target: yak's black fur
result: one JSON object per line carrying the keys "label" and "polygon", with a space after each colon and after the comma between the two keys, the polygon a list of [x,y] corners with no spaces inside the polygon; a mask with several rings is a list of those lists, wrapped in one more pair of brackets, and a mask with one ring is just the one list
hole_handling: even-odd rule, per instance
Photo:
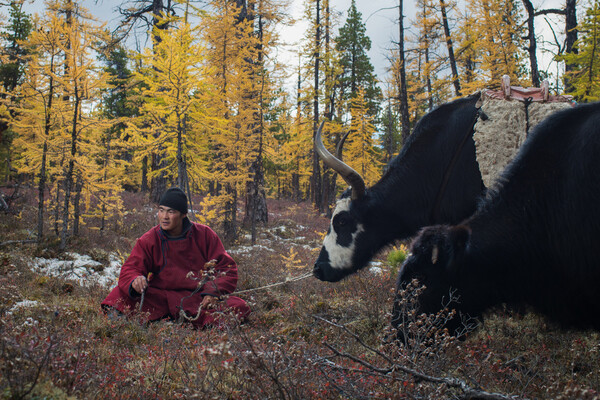
{"label": "yak's black fur", "polygon": [[[412,254],[402,267],[398,281],[399,288],[416,278],[427,287],[418,300],[420,311],[431,313],[440,310],[443,298],[454,288],[460,300],[454,307],[464,315],[480,317],[486,310],[504,304],[525,308],[530,307],[563,327],[600,330],[600,151],[600,103],[582,105],[553,114],[535,128],[496,184],[486,194],[474,215],[456,226],[440,225],[423,229],[413,242]],[[446,326],[456,333],[460,325],[457,317]],[[404,317],[395,310],[394,320],[399,321]]]}

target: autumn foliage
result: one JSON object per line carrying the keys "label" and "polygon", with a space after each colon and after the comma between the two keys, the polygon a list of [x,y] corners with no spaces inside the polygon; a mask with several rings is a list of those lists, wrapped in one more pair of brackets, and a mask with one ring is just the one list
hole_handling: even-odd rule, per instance
{"label": "autumn foliage", "polygon": [[[292,39],[280,37],[280,27],[291,22],[285,2],[274,0],[212,0],[204,2],[122,1],[122,20],[115,31],[91,17],[77,0],[48,0],[37,15],[26,14],[22,0],[0,2],[0,238],[0,397],[13,399],[128,398],[336,399],[343,398],[517,398],[596,399],[600,391],[598,333],[562,332],[536,316],[500,310],[462,342],[435,328],[452,310],[432,316],[413,315],[406,328],[423,340],[408,347],[398,343],[390,322],[396,276],[405,243],[376,257],[378,264],[337,284],[294,278],[309,274],[327,228],[327,212],[346,185],[314,156],[312,138],[319,123],[325,120],[324,145],[333,153],[344,133],[350,132],[342,157],[371,184],[377,181],[415,122],[433,107],[479,89],[498,87],[500,75],[509,74],[513,83],[529,87],[537,74],[550,80],[552,93],[570,93],[581,103],[600,99],[598,0],[566,1],[563,10],[535,9],[535,22],[525,12],[531,1],[466,1],[420,0],[409,30],[404,23],[403,39],[373,46],[388,52],[389,74],[377,78],[367,53],[371,47],[359,1],[352,1],[345,23],[330,0],[305,0],[303,14],[309,26],[296,40],[294,65],[282,65],[280,50]],[[173,184],[189,193],[192,219],[215,228],[240,266],[239,289],[254,311],[248,323],[198,331],[177,323],[140,324],[137,319],[109,318],[98,308],[109,289],[95,278],[116,259],[126,257],[137,238],[155,224],[154,199]],[[34,267],[42,260],[72,261],[73,254],[85,254],[98,262],[78,268],[78,275],[54,275],[47,269]],[[531,70],[542,16],[555,37],[540,43],[556,69]],[[147,35],[142,49],[125,47],[135,29]],[[409,308],[420,289],[414,287],[397,303]],[[397,7],[400,22],[404,13],[401,1]]]}
{"label": "autumn foliage", "polygon": [[[43,270],[33,271],[34,257],[61,257],[52,244],[41,247],[29,244],[4,248],[0,260],[0,389],[3,398],[186,398],[245,398],[326,399],[351,398],[470,398],[475,394],[496,399],[521,398],[598,399],[600,358],[597,333],[563,332],[534,315],[512,313],[500,310],[462,342],[435,328],[451,309],[434,316],[415,315],[402,329],[411,329],[411,338],[421,338],[407,347],[395,341],[396,332],[389,327],[395,287],[395,273],[382,254],[375,269],[362,271],[340,283],[330,284],[311,278],[298,281],[288,281],[310,271],[328,221],[318,216],[308,207],[283,201],[270,201],[270,225],[260,231],[258,244],[251,248],[245,240],[228,249],[241,267],[238,289],[254,310],[248,322],[240,326],[232,322],[228,329],[193,330],[188,324],[161,322],[144,325],[134,318],[110,318],[100,311],[99,304],[110,289],[93,282],[95,272],[90,266],[89,283],[84,285],[75,280],[55,277]],[[100,235],[93,232],[72,247],[73,251],[90,254],[106,266],[108,252],[127,254],[138,234],[153,223],[152,207],[132,207],[144,201],[138,196],[126,196],[125,203],[133,210],[127,228]],[[36,208],[24,195],[16,203],[22,214],[4,216],[1,229],[13,226],[11,240]],[[410,307],[419,289],[415,287],[402,294],[403,306]],[[276,282],[279,286],[254,290]]]}

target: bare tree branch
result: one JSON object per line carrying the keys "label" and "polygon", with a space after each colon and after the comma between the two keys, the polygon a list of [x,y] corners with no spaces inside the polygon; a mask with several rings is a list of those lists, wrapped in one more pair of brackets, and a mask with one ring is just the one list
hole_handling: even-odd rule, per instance
{"label": "bare tree branch", "polygon": [[534,13],[534,16],[546,15],[551,14],[566,15],[566,11],[561,9],[545,9],[543,10],[539,10]]}
{"label": "bare tree branch", "polygon": [[[394,380],[401,380],[401,378],[393,376],[395,372],[399,371],[413,377],[418,380],[438,384],[445,385],[450,388],[462,390],[463,394],[459,399],[470,400],[480,399],[483,400],[514,400],[519,398],[516,396],[509,396],[498,393],[491,393],[481,389],[473,387],[463,380],[457,378],[432,376],[404,366],[399,364],[380,351],[375,349],[368,345],[355,333],[351,331],[344,325],[338,324],[315,315],[314,318],[318,319],[343,331],[354,338],[361,346],[386,360],[391,366],[383,368],[378,367],[354,355],[339,350],[329,343],[325,343],[335,356],[348,359],[376,373]],[[330,367],[348,370],[348,368],[340,366],[327,359]],[[354,372],[366,372],[357,370]]]}

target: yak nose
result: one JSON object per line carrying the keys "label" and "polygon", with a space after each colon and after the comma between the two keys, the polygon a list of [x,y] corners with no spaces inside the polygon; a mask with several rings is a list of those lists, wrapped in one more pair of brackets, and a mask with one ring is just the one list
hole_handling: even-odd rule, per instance
{"label": "yak nose", "polygon": [[329,263],[329,258],[327,250],[323,247],[320,252],[319,256],[316,261],[314,265],[313,271],[313,275],[320,280],[325,280],[325,271]]}
{"label": "yak nose", "polygon": [[313,269],[313,275],[320,280],[323,280],[323,270],[322,270],[319,262],[316,262]]}

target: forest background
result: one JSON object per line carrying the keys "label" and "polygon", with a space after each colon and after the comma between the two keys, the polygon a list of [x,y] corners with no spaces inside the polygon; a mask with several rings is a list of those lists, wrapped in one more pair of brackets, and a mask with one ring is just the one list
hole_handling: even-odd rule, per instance
{"label": "forest background", "polygon": [[[552,8],[529,0],[429,1],[391,4],[397,20],[388,42],[371,44],[359,1],[342,10],[326,0],[303,1],[302,34],[292,38],[279,36],[292,21],[284,1],[240,0],[198,1],[146,0],[111,2],[117,9],[109,26],[87,14],[79,1],[47,1],[31,16],[28,2],[0,0],[0,398],[132,398],[277,398],[281,399],[398,398],[513,399],[518,398],[599,399],[600,342],[598,332],[565,332],[535,315],[498,310],[462,343],[436,329],[448,314],[418,316],[409,324],[420,341],[408,348],[394,343],[390,320],[397,271],[407,249],[401,243],[384,250],[360,273],[339,283],[317,282],[310,273],[329,223],[327,216],[337,194],[347,186],[313,154],[312,138],[319,124],[325,121],[325,145],[332,150],[349,130],[343,158],[371,184],[377,180],[418,119],[435,106],[483,88],[498,88],[501,75],[508,74],[513,85],[537,86],[547,78],[553,93],[573,95],[577,102],[597,101],[600,95],[600,8],[598,0],[566,0]],[[190,193],[192,217],[216,229],[239,266],[238,293],[253,309],[248,323],[231,329],[195,331],[177,323],[140,324],[135,311],[130,319],[109,319],[98,305],[115,284],[120,266],[138,237],[157,222],[153,204],[164,189],[174,184]],[[388,71],[376,74],[369,48],[387,49]],[[298,40],[295,57],[283,57],[281,48],[289,39]],[[417,289],[402,298],[416,299]]]}
{"label": "forest background", "polygon": [[[112,29],[92,16],[75,0],[46,0],[43,11],[32,15],[24,11],[24,1],[1,2],[1,32],[0,177],[3,181],[34,184],[38,189],[37,241],[49,234],[59,238],[63,249],[70,237],[78,235],[80,224],[103,230],[109,219],[118,224],[124,211],[120,195],[124,190],[146,192],[154,202],[168,186],[178,185],[191,194],[202,194],[202,203],[192,206],[217,215],[227,243],[235,242],[242,224],[252,227],[267,220],[266,196],[311,201],[319,212],[328,213],[341,187],[334,173],[321,165],[311,146],[318,124],[325,120],[325,144],[333,149],[344,131],[352,131],[345,147],[345,158],[370,184],[377,180],[387,162],[396,154],[417,119],[437,105],[480,89],[498,87],[501,75],[510,75],[513,85],[536,86],[548,78],[554,92],[573,94],[579,103],[597,100],[600,93],[598,58],[599,30],[598,0],[565,1],[562,8],[537,9],[531,1],[471,1],[421,0],[415,3],[416,17],[406,20],[403,2],[396,4],[398,41],[388,43],[389,73],[378,78],[367,54],[372,45],[354,0],[348,10],[336,10],[329,0],[308,0],[303,3],[306,29],[298,46],[298,66],[283,65],[278,54],[283,42],[279,35],[281,25],[292,24],[288,3],[268,0],[168,1],[161,0],[125,1],[115,8],[121,19]],[[553,60],[544,70],[538,68],[540,53]],[[539,36],[540,24],[553,35]],[[238,211],[238,201],[244,202],[243,218]],[[298,85],[289,91],[290,76]]]}

